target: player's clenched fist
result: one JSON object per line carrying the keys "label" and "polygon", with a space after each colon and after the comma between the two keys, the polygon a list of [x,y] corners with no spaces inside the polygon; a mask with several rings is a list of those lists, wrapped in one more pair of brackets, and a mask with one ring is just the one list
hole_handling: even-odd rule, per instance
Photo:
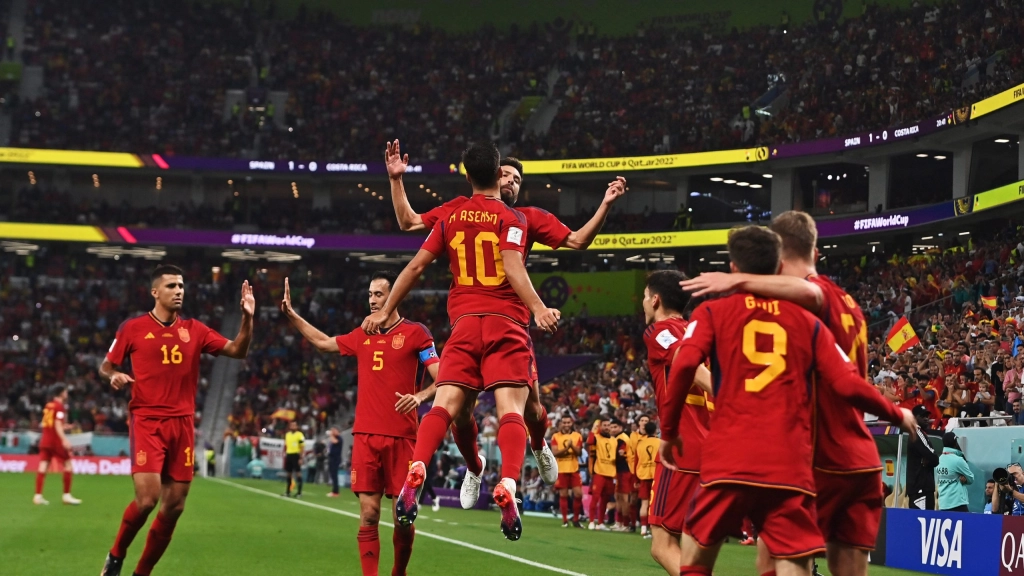
{"label": "player's clenched fist", "polygon": [[388,314],[381,310],[370,315],[365,318],[362,324],[362,328],[366,334],[377,334],[380,332],[380,328],[387,320]]}
{"label": "player's clenched fist", "polygon": [[130,376],[124,373],[119,372],[115,372],[110,381],[111,386],[116,390],[120,390],[128,383],[134,383],[134,379]]}
{"label": "player's clenched fist", "polygon": [[557,330],[558,322],[561,315],[559,310],[551,308],[543,308],[534,312],[536,324],[546,332],[553,333]]}

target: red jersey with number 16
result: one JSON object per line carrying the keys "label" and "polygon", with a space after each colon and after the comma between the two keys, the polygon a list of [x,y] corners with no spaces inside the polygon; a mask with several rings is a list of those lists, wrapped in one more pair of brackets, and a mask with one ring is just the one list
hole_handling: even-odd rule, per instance
{"label": "red jersey with number 16", "polygon": [[523,215],[507,207],[500,199],[475,194],[444,218],[437,221],[421,248],[438,256],[447,252],[453,279],[448,302],[450,323],[454,326],[461,317],[467,315],[496,315],[506,317],[524,326],[529,325],[530,313],[507,280],[500,251],[515,250],[525,259],[527,239],[527,222]]}
{"label": "red jersey with number 16", "polygon": [[[664,412],[662,407],[668,396],[668,377],[673,359],[686,331],[687,321],[681,318],[669,318],[650,324],[644,334],[644,342],[648,351],[648,365],[655,391],[655,395],[660,420],[664,420]],[[710,415],[707,395],[697,386],[692,383],[686,393],[686,398],[678,428],[683,444],[682,457],[675,462],[682,472],[699,473],[701,465],[701,454],[703,443],[709,432]]]}
{"label": "red jersey with number 16", "polygon": [[368,335],[359,327],[348,334],[335,337],[342,356],[353,356],[357,357],[359,392],[353,432],[357,434],[370,434],[415,439],[417,431],[417,411],[403,415],[396,412],[395,405],[399,398],[396,394],[406,395],[418,393],[422,375],[420,366],[427,367],[439,362],[431,333],[424,325],[403,319],[395,325],[376,335]]}
{"label": "red jersey with number 16", "polygon": [[[821,470],[846,473],[876,471],[881,470],[879,454],[873,437],[864,423],[863,412],[852,406],[843,399],[831,394],[821,393],[817,397],[816,439],[814,465]],[[819,287],[823,294],[822,306],[818,315],[832,333],[838,345],[848,356],[863,379],[867,377],[867,326],[861,309],[854,299],[825,276],[813,275],[807,279]]]}
{"label": "red jersey with number 16", "polygon": [[134,380],[129,407],[132,416],[157,417],[194,416],[200,361],[202,353],[218,355],[228,342],[226,338],[197,320],[177,318],[170,326],[165,326],[150,313],[126,321],[120,327],[106,357],[114,366],[124,366],[130,357]]}
{"label": "red jersey with number 16", "polygon": [[66,418],[65,408],[60,400],[53,400],[44,407],[41,425],[41,431],[40,448],[62,448],[62,443],[60,437],[56,431],[56,427],[62,427]]}

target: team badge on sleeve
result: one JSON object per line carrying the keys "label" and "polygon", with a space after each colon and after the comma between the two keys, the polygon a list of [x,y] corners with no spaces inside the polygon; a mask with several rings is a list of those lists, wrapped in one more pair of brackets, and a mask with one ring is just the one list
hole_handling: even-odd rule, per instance
{"label": "team badge on sleeve", "polygon": [[692,337],[694,332],[697,325],[696,320],[688,325],[684,335],[683,340],[688,339]]}
{"label": "team badge on sleeve", "polygon": [[518,245],[522,245],[523,235],[523,230],[515,227],[511,227],[508,232],[507,239],[508,242]]}
{"label": "team badge on sleeve", "polygon": [[673,344],[679,340],[667,329],[660,331],[655,340],[665,349],[667,349]]}
{"label": "team badge on sleeve", "polygon": [[184,343],[188,343],[190,340],[190,334],[186,328],[183,327],[178,329],[178,335],[180,340]]}
{"label": "team badge on sleeve", "polygon": [[404,334],[398,334],[393,337],[392,344],[393,349],[399,350],[404,346],[405,336]]}

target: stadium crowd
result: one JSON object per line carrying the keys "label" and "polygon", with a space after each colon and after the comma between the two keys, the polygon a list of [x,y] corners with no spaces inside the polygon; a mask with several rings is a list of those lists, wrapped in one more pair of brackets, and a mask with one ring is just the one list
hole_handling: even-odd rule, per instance
{"label": "stadium crowd", "polygon": [[[554,97],[562,103],[550,129],[537,134],[523,132],[523,111],[515,113],[509,143],[517,156],[538,158],[693,151],[805,140],[906,123],[945,113],[1022,82],[1023,7],[1003,0],[922,3],[904,9],[865,4],[860,17],[790,26],[781,24],[724,32],[642,27],[626,38],[587,33],[572,37],[542,26],[453,33],[431,28],[354,27],[328,14],[301,11],[294,20],[223,4],[112,1],[77,3],[69,8],[57,0],[30,1],[22,60],[44,67],[44,86],[39,98],[13,102],[13,145],[207,156],[376,160],[387,136],[401,129],[413,161],[455,161],[467,141],[496,131],[501,112],[526,96],[544,96],[555,71]],[[287,92],[285,109],[277,110],[270,96],[273,91]],[[777,98],[770,116],[754,113],[755,102],[770,105]],[[240,104],[230,104],[231,89],[241,94]],[[451,67],[436,68],[437,61],[453,62]]]}

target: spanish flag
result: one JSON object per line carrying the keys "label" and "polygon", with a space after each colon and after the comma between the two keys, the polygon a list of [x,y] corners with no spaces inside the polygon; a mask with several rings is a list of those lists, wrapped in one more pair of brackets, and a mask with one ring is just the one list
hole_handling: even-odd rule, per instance
{"label": "spanish flag", "polygon": [[895,353],[901,353],[920,343],[919,339],[906,317],[904,316],[895,324],[886,339],[887,344]]}
{"label": "spanish flag", "polygon": [[998,301],[996,296],[982,296],[981,299],[984,308],[991,310],[996,310],[998,305]]}

